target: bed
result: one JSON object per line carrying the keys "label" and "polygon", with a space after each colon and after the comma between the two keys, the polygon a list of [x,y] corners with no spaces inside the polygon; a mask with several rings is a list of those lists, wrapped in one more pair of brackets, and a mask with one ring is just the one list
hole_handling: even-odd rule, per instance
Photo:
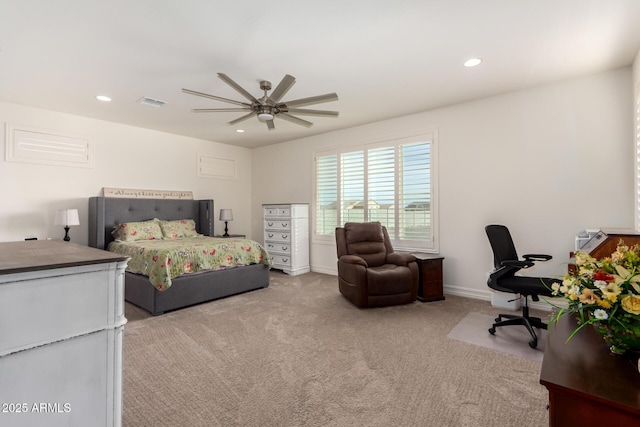
{"label": "bed", "polygon": [[[249,291],[268,287],[270,266],[266,263],[257,263],[247,265],[182,275],[172,279],[169,287],[161,291],[151,283],[148,276],[128,271],[125,274],[125,300],[142,308],[154,315],[160,315],[165,312],[224,297]],[[164,221],[193,220],[196,232],[205,236],[214,236],[214,200],[150,199],[140,199],[97,197],[90,197],[89,202],[89,246],[106,250],[114,238],[111,233],[117,225],[126,223],[148,221],[156,218]]]}

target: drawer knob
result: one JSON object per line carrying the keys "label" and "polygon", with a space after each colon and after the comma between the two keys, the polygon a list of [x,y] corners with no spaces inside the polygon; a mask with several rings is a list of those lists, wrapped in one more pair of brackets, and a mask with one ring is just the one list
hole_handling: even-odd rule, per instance
{"label": "drawer knob", "polygon": [[282,249],[283,250],[285,251],[289,249],[288,248],[287,246],[283,246]]}
{"label": "drawer knob", "polygon": [[284,239],[288,238],[288,235],[284,234],[283,233],[282,238],[286,238]]}
{"label": "drawer knob", "polygon": [[272,238],[274,236],[271,232],[270,234],[269,232],[268,237]]}
{"label": "drawer knob", "polygon": [[288,226],[288,223],[282,223],[282,227],[285,228]]}
{"label": "drawer knob", "polygon": [[274,224],[270,222],[269,224],[268,222],[268,226],[272,227],[273,225]]}

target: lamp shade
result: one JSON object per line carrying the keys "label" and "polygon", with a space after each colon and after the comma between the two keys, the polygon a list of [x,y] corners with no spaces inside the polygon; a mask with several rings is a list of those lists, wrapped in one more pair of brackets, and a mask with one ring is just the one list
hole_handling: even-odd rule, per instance
{"label": "lamp shade", "polygon": [[219,220],[222,221],[231,221],[233,220],[233,216],[232,209],[221,209],[220,212]]}
{"label": "lamp shade", "polygon": [[57,210],[55,215],[54,224],[57,225],[72,226],[76,226],[80,224],[78,210],[76,209],[65,209],[61,210]]}

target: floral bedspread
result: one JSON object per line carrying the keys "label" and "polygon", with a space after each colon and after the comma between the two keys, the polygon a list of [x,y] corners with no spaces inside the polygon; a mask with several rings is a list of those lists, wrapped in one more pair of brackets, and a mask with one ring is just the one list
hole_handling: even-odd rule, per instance
{"label": "floral bedspread", "polygon": [[142,240],[130,242],[113,241],[108,245],[108,250],[130,257],[127,268],[130,272],[143,274],[148,276],[153,286],[162,291],[170,288],[172,279],[184,274],[208,270],[217,270],[239,266],[260,263],[271,266],[271,259],[268,253],[258,242],[247,239],[219,238],[199,236],[174,239],[150,240]]}

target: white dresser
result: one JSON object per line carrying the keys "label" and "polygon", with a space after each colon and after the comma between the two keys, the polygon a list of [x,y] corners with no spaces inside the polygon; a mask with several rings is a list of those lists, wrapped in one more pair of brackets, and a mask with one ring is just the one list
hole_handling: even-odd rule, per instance
{"label": "white dresser", "polygon": [[264,244],[273,261],[273,268],[281,270],[290,275],[299,275],[310,271],[309,258],[309,204],[263,204],[264,233]]}
{"label": "white dresser", "polygon": [[62,241],[0,242],[0,426],[120,426],[122,422],[122,367],[124,315],[124,274],[127,258],[117,254]]}

